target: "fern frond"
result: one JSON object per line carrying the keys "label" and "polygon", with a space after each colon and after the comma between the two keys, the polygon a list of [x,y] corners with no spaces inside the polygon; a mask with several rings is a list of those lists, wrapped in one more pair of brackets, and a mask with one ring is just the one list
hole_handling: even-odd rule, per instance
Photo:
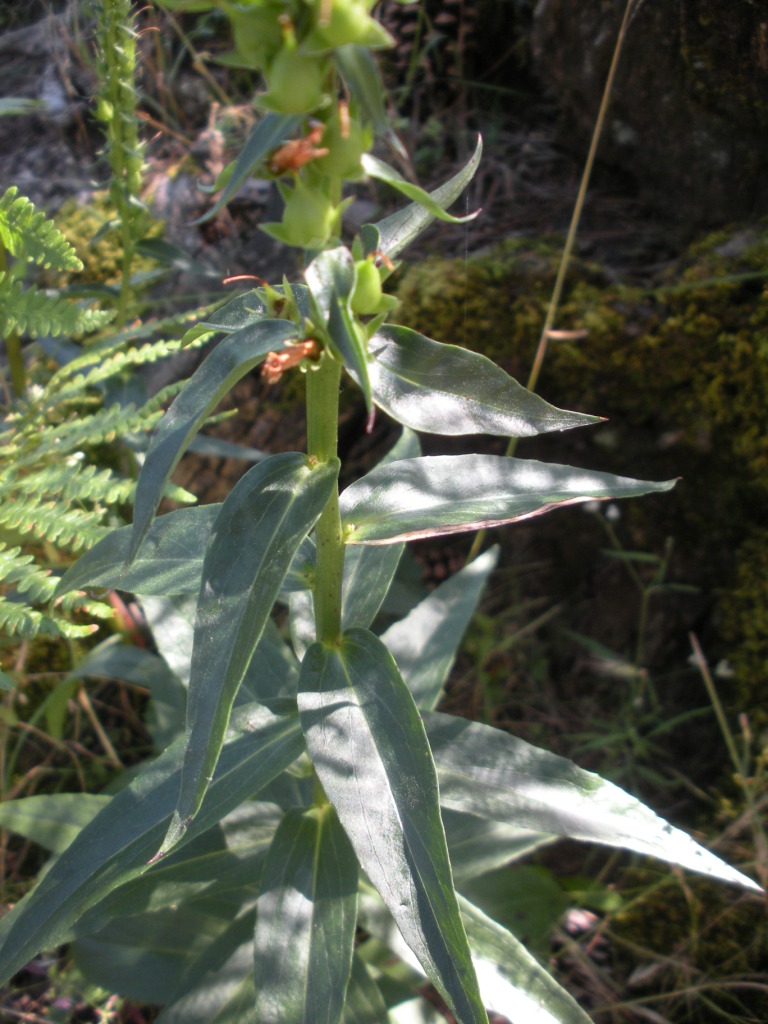
{"label": "fern frond", "polygon": [[22,639],[30,639],[36,636],[46,636],[53,637],[62,635],[54,620],[23,602],[12,601],[0,596],[0,631],[8,636],[17,636]]}
{"label": "fern frond", "polygon": [[99,70],[103,88],[101,99],[97,107],[97,116],[106,123],[108,161],[112,169],[111,194],[121,218],[125,221],[136,215],[130,200],[140,195],[143,166],[136,113],[137,95],[135,83],[137,44],[137,34],[134,27],[131,0],[113,0],[102,4],[98,16],[98,34],[100,43]]}
{"label": "fern frond", "polygon": [[105,511],[87,511],[79,509],[64,510],[61,504],[51,501],[41,502],[33,498],[6,501],[0,508],[0,524],[22,536],[28,534],[55,544],[60,548],[76,551],[86,546],[91,546],[109,532],[109,528],[102,525]]}
{"label": "fern frond", "polygon": [[163,412],[172,400],[187,384],[187,380],[180,380],[167,385],[154,394],[142,407],[142,412],[149,414],[153,414],[159,412]]}
{"label": "fern frond", "polygon": [[184,386],[185,381],[177,381],[163,388],[138,409],[131,404],[125,406],[115,405],[86,414],[77,410],[63,423],[54,426],[34,414],[40,411],[40,402],[36,403],[29,415],[13,415],[6,418],[6,432],[0,431],[0,487],[12,486],[7,481],[17,481],[25,473],[34,473],[52,457],[59,462],[69,454],[114,441],[117,437],[138,436],[152,432],[163,415],[168,404]]}
{"label": "fern frond", "polygon": [[50,599],[58,580],[47,570],[41,569],[33,564],[34,556],[30,554],[24,554],[20,547],[10,548],[0,542],[0,580],[4,586],[13,584],[18,592],[25,594],[27,600],[42,603]]}
{"label": "fern frond", "polygon": [[117,352],[99,361],[98,365],[87,372],[72,379],[68,386],[59,390],[57,394],[65,397],[77,391],[94,386],[126,369],[151,364],[175,354],[180,350],[181,344],[179,340],[151,342],[138,348],[131,348]]}
{"label": "fern frond", "polygon": [[124,369],[155,362],[180,351],[201,348],[209,342],[212,334],[200,338],[191,344],[185,343],[184,338],[168,340],[160,339],[141,346],[126,347],[126,342],[131,341],[135,342],[144,337],[165,333],[210,312],[214,307],[205,307],[189,313],[137,327],[88,344],[83,353],[60,368],[51,379],[47,390],[65,394],[63,383],[71,379],[72,387],[81,387],[94,384],[104,378],[103,368],[109,365],[111,373],[120,372]]}
{"label": "fern frond", "polygon": [[36,337],[43,335],[57,336],[63,334],[77,335],[96,330],[106,325],[113,316],[112,312],[87,309],[61,296],[49,295],[32,287],[24,289],[19,281],[15,281],[6,273],[0,273],[0,337],[7,337],[14,331]]}
{"label": "fern frond", "polygon": [[61,457],[72,451],[80,450],[84,447],[108,443],[126,434],[137,433],[152,429],[164,413],[160,408],[147,416],[142,409],[137,411],[133,405],[124,406],[114,405],[82,417],[74,417],[54,428],[48,429],[37,438],[30,438],[30,449],[18,455],[18,465],[47,456]]}
{"label": "fern frond", "polygon": [[27,640],[40,635],[52,637],[60,636],[75,637],[91,635],[98,626],[76,624],[58,614],[85,614],[91,619],[107,621],[114,617],[114,610],[108,603],[95,600],[89,595],[80,591],[71,592],[57,602],[55,611],[45,613],[33,605],[48,605],[58,582],[58,577],[31,564],[33,556],[21,553],[21,547],[10,548],[0,543],[0,578],[5,586],[15,584],[12,595],[0,595],[0,632]]}
{"label": "fern frond", "polygon": [[73,623],[66,619],[57,617],[51,620],[52,621],[60,636],[73,639],[91,636],[99,629],[98,625],[94,624],[81,625]]}
{"label": "fern frond", "polygon": [[99,470],[95,465],[65,464],[45,465],[37,472],[21,477],[14,482],[13,489],[20,495],[30,496],[35,495],[61,499],[78,503],[91,502],[104,505],[125,504],[135,493],[135,481],[121,477],[109,469]]}
{"label": "fern frond", "polygon": [[81,271],[83,266],[73,247],[43,212],[36,211],[34,204],[26,198],[18,195],[18,187],[8,188],[0,201],[0,237],[8,251],[17,259],[34,263],[42,267],[62,271]]}
{"label": "fern frond", "polygon": [[[92,618],[108,621],[114,618],[114,609],[107,603],[95,600],[86,593],[75,591],[66,595],[56,602],[56,609],[69,613],[83,613]],[[57,616],[56,621],[59,621]]]}
{"label": "fern frond", "polygon": [[55,638],[59,637],[78,638],[92,635],[99,628],[94,624],[80,625],[60,617],[47,615],[25,603],[6,599],[0,595],[0,633],[21,639],[30,639],[41,636]]}
{"label": "fern frond", "polygon": [[108,443],[126,434],[153,429],[163,414],[163,409],[158,409],[147,417],[141,409],[137,411],[133,405],[124,406],[114,405],[92,414],[85,423],[71,422],[56,430],[58,444],[64,444],[69,450],[73,445],[73,441],[90,444]]}

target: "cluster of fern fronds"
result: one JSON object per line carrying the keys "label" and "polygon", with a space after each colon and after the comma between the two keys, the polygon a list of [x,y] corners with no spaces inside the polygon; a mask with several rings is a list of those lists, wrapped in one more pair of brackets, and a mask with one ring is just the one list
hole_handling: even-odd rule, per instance
{"label": "cluster of fern fronds", "polygon": [[[103,331],[113,314],[88,308],[60,294],[51,294],[22,281],[30,265],[57,271],[74,272],[82,267],[71,246],[47,217],[11,188],[0,200],[0,249],[5,267],[0,273],[0,334],[5,339],[8,375],[2,374],[2,419],[0,423],[0,632],[27,638],[37,634],[76,636],[93,630],[92,620],[110,614],[109,607],[77,594],[55,609],[48,606],[57,580],[57,567],[65,566],[71,555],[94,544],[120,517],[121,509],[129,504],[134,490],[135,448],[141,448],[141,437],[152,430],[178,383],[139,404],[109,401],[110,386],[143,364],[153,362],[180,349],[181,341],[148,340],[159,332],[178,326],[180,318],[123,332]],[[80,340],[60,346],[67,360],[55,356],[49,339],[61,335]],[[177,501],[190,497],[178,489],[169,492]],[[78,624],[76,612],[85,612],[88,623]],[[21,349],[22,332],[32,340]]]}

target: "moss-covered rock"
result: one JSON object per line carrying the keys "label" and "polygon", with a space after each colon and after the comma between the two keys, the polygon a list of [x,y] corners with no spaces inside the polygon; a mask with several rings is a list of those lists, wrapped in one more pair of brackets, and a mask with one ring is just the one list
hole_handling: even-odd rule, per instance
{"label": "moss-covered rock", "polygon": [[468,259],[429,259],[412,265],[397,279],[396,292],[403,305],[397,312],[398,321],[433,338],[467,347],[481,352],[519,375],[523,375],[532,358],[557,266],[560,251],[554,244],[526,239],[505,241],[486,254]]}
{"label": "moss-covered rock", "polygon": [[[637,524],[650,517],[640,534],[675,537],[685,581],[698,585],[710,597],[707,622],[728,624],[709,630],[710,656],[730,658],[737,676],[724,696],[739,710],[756,711],[768,703],[768,582],[755,567],[768,564],[768,433],[765,429],[768,389],[768,228],[724,232],[701,240],[671,266],[655,289],[617,284],[607,267],[575,263],[557,319],[557,327],[587,332],[586,339],[551,341],[540,384],[541,394],[554,404],[608,417],[610,423],[582,433],[604,444],[603,468],[643,476],[682,476],[682,484],[662,503],[635,503],[628,513]],[[473,347],[497,361],[521,381],[526,380],[551,291],[559,251],[548,244],[518,241],[469,260],[427,260],[406,271],[398,283],[399,319],[431,337]]]}
{"label": "moss-covered rock", "polygon": [[739,980],[762,975],[768,956],[768,930],[760,900],[750,896],[736,901],[731,892],[720,884],[699,878],[688,878],[684,887],[672,876],[655,885],[647,872],[629,871],[625,886],[636,885],[640,894],[612,919],[610,927],[615,972],[626,973],[638,997],[650,996],[666,1021],[683,1021],[716,1019],[763,1020],[768,1014],[768,994],[761,985],[739,985]]}
{"label": "moss-covered rock", "polygon": [[[768,528],[756,528],[739,548],[737,567],[730,585],[723,594],[720,603],[721,625],[723,637],[731,649],[730,661],[740,692],[742,706],[749,707],[755,705],[754,694],[758,692],[765,695],[768,684]],[[753,731],[768,729],[768,709],[764,703],[752,712],[750,726]]]}
{"label": "moss-covered rock", "polygon": [[[96,192],[86,205],[73,199],[63,203],[56,216],[57,226],[74,248],[83,265],[83,271],[78,274],[77,283],[81,285],[94,284],[116,285],[121,281],[123,252],[119,233],[107,227],[115,217],[115,212],[106,192]],[[136,257],[133,268],[134,275],[156,267],[156,262],[148,258]],[[148,234],[153,237],[162,233],[163,223],[155,220]]]}

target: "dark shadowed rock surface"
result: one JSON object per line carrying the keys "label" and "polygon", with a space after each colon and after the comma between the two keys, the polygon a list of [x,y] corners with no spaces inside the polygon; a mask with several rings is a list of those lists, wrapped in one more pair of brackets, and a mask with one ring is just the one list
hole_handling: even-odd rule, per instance
{"label": "dark shadowed rock surface", "polygon": [[[636,0],[599,157],[630,176],[637,184],[641,200],[662,213],[693,226],[705,227],[768,212],[768,4],[763,0]],[[553,94],[561,112],[561,141],[582,151],[594,125],[626,0],[540,0],[536,7],[531,41],[535,75]]]}

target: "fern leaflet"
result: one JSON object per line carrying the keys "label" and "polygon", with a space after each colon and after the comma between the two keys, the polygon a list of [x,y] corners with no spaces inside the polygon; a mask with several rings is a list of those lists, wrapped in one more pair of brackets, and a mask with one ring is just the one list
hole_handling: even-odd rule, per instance
{"label": "fern leaflet", "polygon": [[36,211],[34,204],[26,198],[18,195],[18,187],[8,188],[0,201],[0,238],[9,252],[17,259],[34,263],[42,267],[62,271],[81,271],[83,267],[72,246],[44,213]]}
{"label": "fern leaflet", "polygon": [[67,501],[100,503],[110,505],[123,504],[130,500],[135,490],[135,481],[120,477],[109,469],[99,470],[95,465],[79,465],[80,460],[73,458],[69,464],[46,466],[39,471],[20,478],[14,482],[13,489],[20,495],[44,495],[51,498],[59,497]]}
{"label": "fern leaflet", "polygon": [[[94,624],[81,625],[57,616],[50,616],[28,606],[0,596],[0,631],[9,636],[16,636],[22,639],[31,639],[37,636],[78,638],[92,635],[99,627]],[[88,610],[90,615],[90,604]]]}
{"label": "fern leaflet", "polygon": [[87,309],[58,295],[49,295],[33,288],[25,289],[7,273],[0,273],[0,336],[6,337],[14,331],[37,337],[43,335],[57,336],[65,334],[77,335],[103,327],[114,315],[110,312]]}
{"label": "fern leaflet", "polygon": [[4,544],[0,543],[0,577],[5,585],[14,584],[17,591],[24,593],[30,601],[44,602],[48,600],[54,591],[57,581],[48,570],[41,569],[33,564],[34,556],[30,554],[23,554],[20,547],[9,548]]}
{"label": "fern leaflet", "polygon": [[102,525],[105,511],[86,511],[78,509],[63,510],[61,505],[53,501],[42,503],[34,499],[6,501],[0,509],[0,524],[20,535],[30,534],[75,552],[87,545],[92,545],[109,532],[109,528]]}

